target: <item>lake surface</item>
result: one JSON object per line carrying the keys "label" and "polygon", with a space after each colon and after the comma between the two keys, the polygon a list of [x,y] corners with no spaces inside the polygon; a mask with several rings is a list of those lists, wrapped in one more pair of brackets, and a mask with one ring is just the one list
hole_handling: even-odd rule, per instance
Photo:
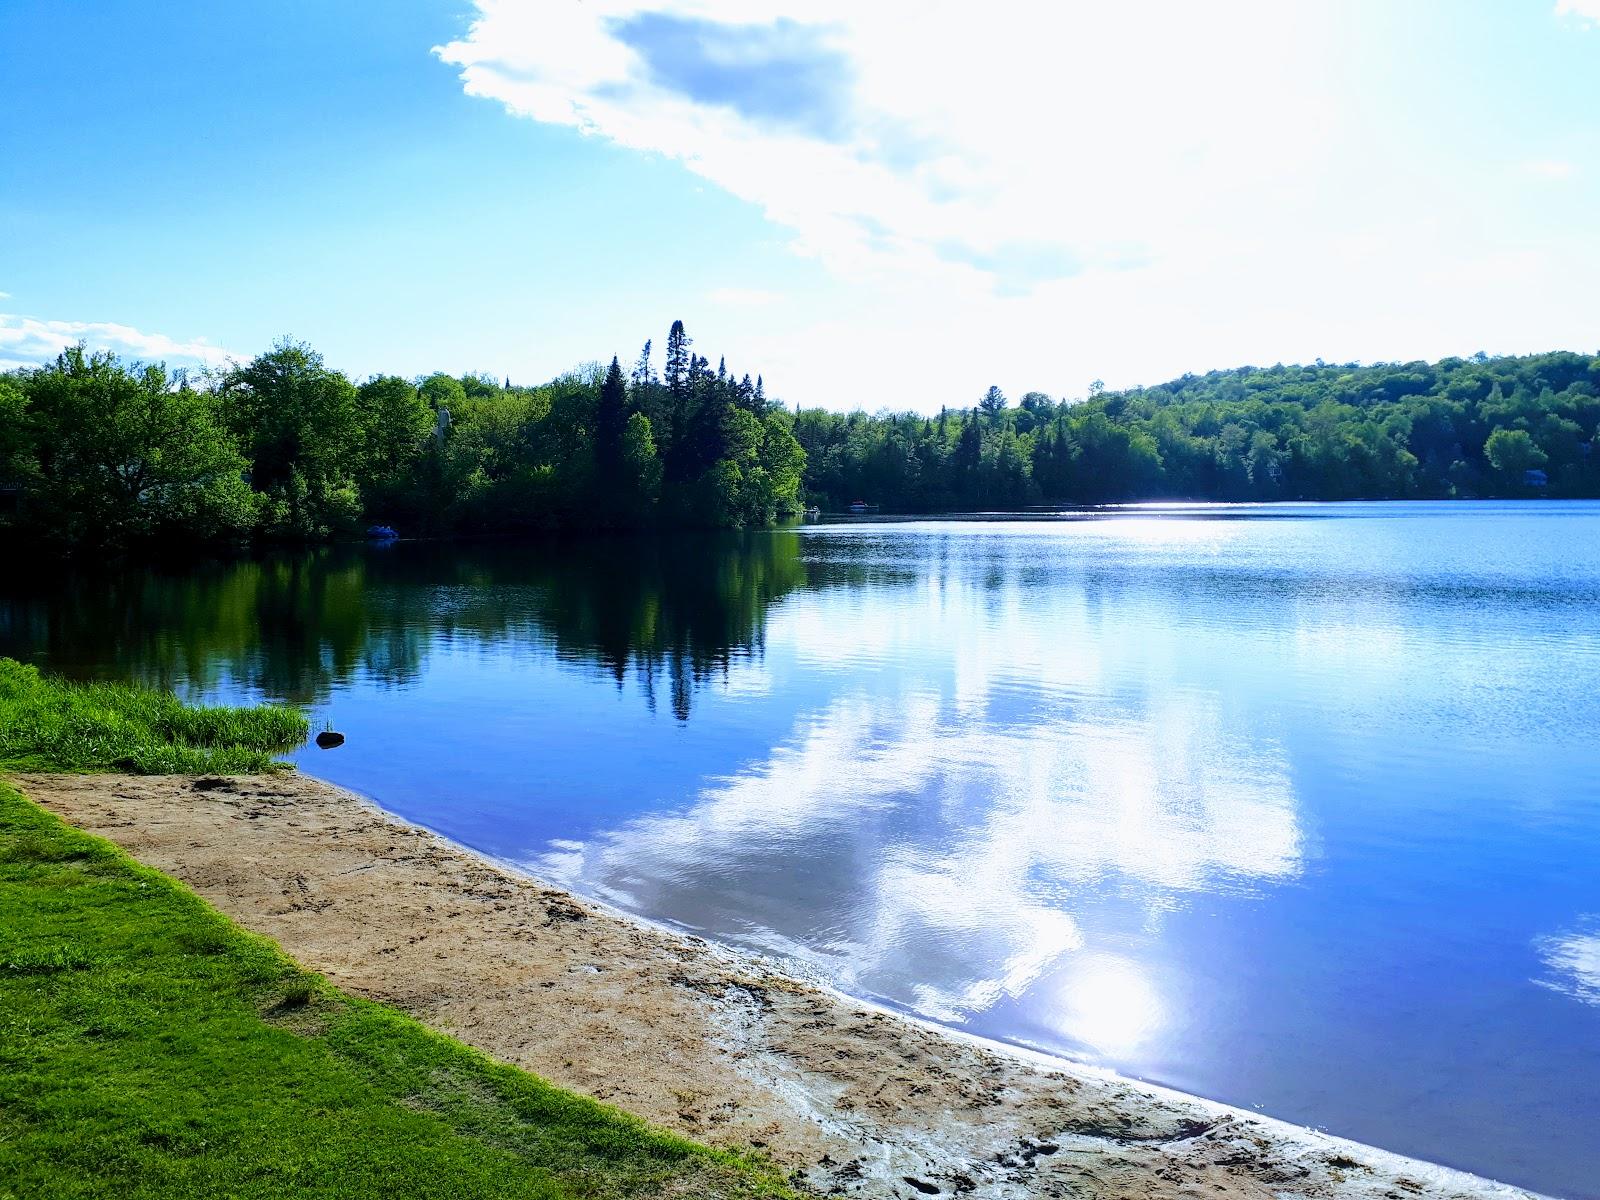
{"label": "lake surface", "polygon": [[304,701],[350,738],[340,751],[299,753],[300,765],[464,843],[619,907],[781,958],[848,991],[981,1034],[1069,1055],[1301,1123],[1565,1196],[1600,1197],[1600,504],[1582,503],[1146,508],[1103,518],[826,525],[736,537],[467,547],[352,547],[185,569],[71,575],[0,584],[0,651],[73,674],[161,680],[196,696]]}

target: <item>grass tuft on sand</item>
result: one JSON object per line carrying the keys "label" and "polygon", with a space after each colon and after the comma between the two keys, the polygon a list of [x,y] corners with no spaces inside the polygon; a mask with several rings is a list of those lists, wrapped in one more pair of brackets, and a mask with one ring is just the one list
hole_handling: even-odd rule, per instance
{"label": "grass tuft on sand", "polygon": [[300,710],[282,706],[238,707],[200,707],[187,705],[170,692],[121,683],[79,683],[41,675],[35,667],[0,658],[0,768],[14,770],[119,770],[142,774],[203,773],[241,774],[266,772],[279,766],[276,756],[306,741],[308,721]]}

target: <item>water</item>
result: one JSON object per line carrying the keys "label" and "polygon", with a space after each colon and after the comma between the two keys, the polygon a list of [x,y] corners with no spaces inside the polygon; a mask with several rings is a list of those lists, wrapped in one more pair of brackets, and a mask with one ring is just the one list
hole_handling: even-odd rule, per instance
{"label": "water", "polygon": [[299,753],[300,764],[451,837],[623,908],[783,958],[850,991],[975,1032],[1060,1053],[1391,1148],[1570,1197],[1600,1196],[1600,644],[1600,504],[1509,503],[1144,510],[1107,519],[842,524],[735,537],[526,546],[349,548],[208,567],[12,580],[0,595],[0,651],[76,674],[163,680],[197,696],[301,700],[350,737],[340,751]]}

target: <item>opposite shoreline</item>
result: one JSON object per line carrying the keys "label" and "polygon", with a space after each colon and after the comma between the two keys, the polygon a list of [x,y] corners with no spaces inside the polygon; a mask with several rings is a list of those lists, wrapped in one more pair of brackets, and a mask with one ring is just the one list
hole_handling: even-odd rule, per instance
{"label": "opposite shoreline", "polygon": [[290,773],[260,777],[18,775],[13,779],[29,798],[185,883],[240,924],[277,941],[293,958],[350,991],[391,1005],[489,1054],[714,1146],[757,1147],[817,1193],[861,1196],[1090,1197],[1162,1200],[1197,1197],[1502,1200],[1534,1194],[1114,1075],[920,1022],[774,971],[771,964],[576,897],[388,814],[368,799],[307,776]]}

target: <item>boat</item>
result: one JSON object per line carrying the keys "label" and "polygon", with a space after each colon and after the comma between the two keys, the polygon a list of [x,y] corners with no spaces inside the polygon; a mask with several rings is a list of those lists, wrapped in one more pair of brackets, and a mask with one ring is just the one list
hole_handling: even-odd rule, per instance
{"label": "boat", "polygon": [[880,506],[876,504],[870,504],[861,500],[856,500],[849,503],[848,510],[852,513],[857,514],[878,511]]}
{"label": "boat", "polygon": [[372,525],[367,528],[366,535],[369,540],[384,541],[397,539],[399,535],[393,527],[386,525]]}

